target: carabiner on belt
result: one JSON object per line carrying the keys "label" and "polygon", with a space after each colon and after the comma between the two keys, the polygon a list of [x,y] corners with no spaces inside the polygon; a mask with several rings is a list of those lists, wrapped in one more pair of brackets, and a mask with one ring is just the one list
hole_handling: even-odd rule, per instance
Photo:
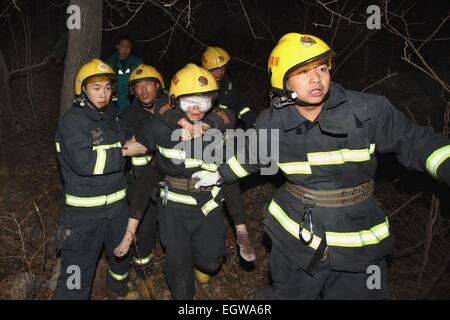
{"label": "carabiner on belt", "polygon": [[162,188],[160,189],[162,193],[163,197],[162,198],[162,206],[165,207],[167,206],[168,197],[169,187],[167,183],[168,182],[163,181],[158,183],[158,187]]}
{"label": "carabiner on belt", "polygon": [[[302,198],[302,203],[304,207],[304,212],[301,218],[299,229],[299,238],[305,245],[309,245],[313,242],[314,232],[312,218],[312,208],[316,206],[316,202],[314,198],[311,196],[305,194]],[[306,240],[303,236],[302,232],[304,228],[304,225],[305,221],[307,215],[309,219],[309,228],[310,236],[308,240]]]}

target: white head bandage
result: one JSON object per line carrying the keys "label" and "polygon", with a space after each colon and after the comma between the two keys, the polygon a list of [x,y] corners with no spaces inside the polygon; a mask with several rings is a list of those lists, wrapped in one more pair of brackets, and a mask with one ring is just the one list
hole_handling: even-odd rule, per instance
{"label": "white head bandage", "polygon": [[180,97],[180,108],[181,108],[183,112],[188,112],[190,108],[197,107],[200,112],[205,113],[209,111],[211,109],[212,105],[212,98],[211,96],[203,95],[196,95],[192,96]]}

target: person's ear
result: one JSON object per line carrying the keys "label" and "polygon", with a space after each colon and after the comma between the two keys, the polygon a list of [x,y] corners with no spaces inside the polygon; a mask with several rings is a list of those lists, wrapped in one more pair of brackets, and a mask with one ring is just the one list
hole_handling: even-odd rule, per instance
{"label": "person's ear", "polygon": [[119,48],[119,46],[120,45],[116,44],[116,50],[120,49]]}

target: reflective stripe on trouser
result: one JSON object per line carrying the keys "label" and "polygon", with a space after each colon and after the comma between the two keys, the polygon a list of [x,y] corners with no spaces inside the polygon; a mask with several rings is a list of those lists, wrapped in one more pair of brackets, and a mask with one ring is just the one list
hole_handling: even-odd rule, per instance
{"label": "reflective stripe on trouser", "polygon": [[122,281],[128,278],[129,272],[127,272],[123,274],[114,273],[110,268],[108,272],[110,276],[114,279],[118,281]]}
{"label": "reflective stripe on trouser", "polygon": [[136,256],[133,257],[132,262],[135,264],[140,265],[142,266],[147,264],[152,260],[153,256],[153,252],[148,255],[148,256],[140,258]]}
{"label": "reflective stripe on trouser", "polygon": [[427,159],[426,162],[426,166],[427,170],[433,177],[438,178],[439,178],[437,173],[440,165],[447,159],[450,157],[450,145],[449,145],[442,147],[433,152]]}
{"label": "reflective stripe on trouser", "polygon": [[[167,197],[167,200],[174,202],[179,203],[190,205],[197,205],[197,201],[194,197],[177,193],[172,191],[165,192],[164,189],[160,189],[160,197],[162,198]],[[209,214],[212,211],[220,205],[214,200],[217,196],[221,189],[220,187],[214,186],[211,191],[212,198],[207,202],[200,208],[205,216]]]}
{"label": "reflective stripe on trouser", "polygon": [[329,259],[319,264],[313,277],[298,266],[295,262],[290,259],[276,243],[272,243],[272,248],[270,254],[270,270],[272,281],[272,288],[258,289],[255,299],[282,300],[330,299],[384,299],[389,298],[388,279],[387,267],[385,257],[370,266],[380,271],[377,273],[378,279],[374,280],[373,273],[364,271],[358,272],[350,272],[335,270],[331,269]]}
{"label": "reflective stripe on trouser", "polygon": [[124,199],[126,196],[126,188],[108,195],[104,195],[93,197],[79,197],[68,194],[65,195],[66,199],[66,204],[71,206],[78,207],[96,207],[111,204],[120,200]]}
{"label": "reflective stripe on trouser", "polygon": [[[390,235],[388,221],[386,216],[386,221],[373,227],[368,230],[364,230],[353,232],[335,232],[327,231],[325,232],[328,246],[344,247],[361,247],[363,246],[377,244]],[[273,200],[272,201],[269,207],[269,211],[285,230],[293,236],[299,239],[299,224],[289,217],[285,211]],[[317,249],[322,239],[314,235],[313,240],[309,246],[315,250]],[[310,233],[305,227],[302,231],[303,239],[310,239]]]}
{"label": "reflective stripe on trouser", "polygon": [[[130,259],[128,255],[120,259],[114,257],[114,250],[123,238],[128,220],[128,211],[126,202],[115,206],[99,208],[88,208],[66,207],[62,215],[56,238],[56,244],[61,256],[61,271],[57,283],[55,294],[55,299],[89,299],[99,257],[104,245],[109,267],[115,274],[122,275],[128,272],[130,265]],[[115,292],[123,290],[126,286],[126,281],[119,281],[112,279],[107,272],[107,280],[108,288]],[[99,212],[105,213],[113,218],[109,219],[100,217]],[[80,287],[76,286],[77,282],[75,276],[80,275]]]}

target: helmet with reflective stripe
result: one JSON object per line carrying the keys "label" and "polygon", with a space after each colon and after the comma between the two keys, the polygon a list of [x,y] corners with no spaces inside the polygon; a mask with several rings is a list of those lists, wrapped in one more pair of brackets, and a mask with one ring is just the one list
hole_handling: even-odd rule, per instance
{"label": "helmet with reflective stripe", "polygon": [[207,70],[194,64],[190,63],[176,73],[172,79],[170,89],[170,97],[178,98],[184,95],[207,93],[214,93],[218,90],[218,86],[212,74]]}
{"label": "helmet with reflective stripe", "polygon": [[227,51],[222,48],[218,47],[207,47],[203,54],[201,59],[202,61],[202,65],[205,69],[210,70],[222,67],[226,65],[229,61],[230,57]]}
{"label": "helmet with reflective stripe", "polygon": [[82,66],[79,70],[76,76],[75,85],[75,95],[79,97],[82,93],[82,87],[86,84],[88,80],[98,77],[106,77],[111,79],[111,81],[114,81],[116,77],[114,70],[110,66],[99,59],[95,58],[90,61]]}
{"label": "helmet with reflective stripe", "polygon": [[271,85],[273,89],[283,90],[286,89],[286,83],[288,76],[300,68],[309,65],[318,61],[322,61],[328,65],[329,69],[331,69],[333,56],[335,56],[335,52],[322,40],[315,36],[296,33],[288,33],[281,38],[271,53],[268,60],[268,68]]}
{"label": "helmet with reflective stripe", "polygon": [[149,65],[141,64],[140,64],[133,70],[129,78],[129,85],[132,86],[137,82],[142,79],[144,79],[155,80],[159,82],[160,86],[165,90],[165,86],[163,78],[156,68],[153,67]]}

